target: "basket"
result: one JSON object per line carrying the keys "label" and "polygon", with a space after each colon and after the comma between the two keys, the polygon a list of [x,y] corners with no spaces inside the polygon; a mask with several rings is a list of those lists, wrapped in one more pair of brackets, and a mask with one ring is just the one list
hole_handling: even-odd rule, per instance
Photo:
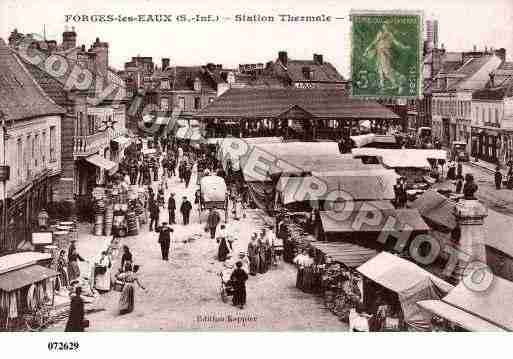
{"label": "basket", "polygon": [[124,282],[117,280],[114,282],[113,289],[114,290],[120,292],[122,291],[124,286]]}

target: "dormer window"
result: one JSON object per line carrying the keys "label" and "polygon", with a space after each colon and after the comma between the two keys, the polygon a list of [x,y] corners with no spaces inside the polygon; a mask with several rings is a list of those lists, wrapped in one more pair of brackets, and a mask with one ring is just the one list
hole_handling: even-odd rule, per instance
{"label": "dormer window", "polygon": [[194,83],[194,91],[201,91],[201,80],[199,78],[195,78]]}

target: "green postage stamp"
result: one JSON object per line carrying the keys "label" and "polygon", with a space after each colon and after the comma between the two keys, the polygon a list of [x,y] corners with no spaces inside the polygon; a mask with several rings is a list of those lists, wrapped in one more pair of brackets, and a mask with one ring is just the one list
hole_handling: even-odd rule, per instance
{"label": "green postage stamp", "polygon": [[386,11],[382,12],[368,11],[351,11],[351,61],[352,95],[359,97],[386,98],[416,98],[421,96],[422,84],[423,28],[423,16],[421,11]]}

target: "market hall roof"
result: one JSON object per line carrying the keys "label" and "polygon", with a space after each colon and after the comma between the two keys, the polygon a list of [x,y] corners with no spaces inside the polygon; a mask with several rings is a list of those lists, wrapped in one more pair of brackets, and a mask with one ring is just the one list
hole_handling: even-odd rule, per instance
{"label": "market hall roof", "polygon": [[290,109],[299,108],[314,118],[327,119],[373,119],[394,120],[400,117],[384,106],[372,101],[347,97],[341,89],[297,89],[293,88],[275,89],[251,89],[243,88],[241,89],[231,89],[227,91],[198,113],[194,117],[223,118],[276,118],[286,114]]}
{"label": "market hall roof", "polygon": [[50,115],[64,114],[65,110],[59,106],[48,96],[44,92],[24,66],[14,51],[5,44],[4,40],[0,38],[0,108],[6,116],[8,121],[13,120],[21,120]]}

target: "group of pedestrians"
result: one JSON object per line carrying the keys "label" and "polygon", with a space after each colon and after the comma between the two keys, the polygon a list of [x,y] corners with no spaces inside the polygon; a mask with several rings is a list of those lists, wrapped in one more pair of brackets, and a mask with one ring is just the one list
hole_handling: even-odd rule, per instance
{"label": "group of pedestrians", "polygon": [[250,263],[249,274],[253,276],[266,273],[273,264],[275,260],[275,256],[274,247],[277,240],[271,226],[267,229],[265,228],[259,233],[253,233],[247,251]]}

